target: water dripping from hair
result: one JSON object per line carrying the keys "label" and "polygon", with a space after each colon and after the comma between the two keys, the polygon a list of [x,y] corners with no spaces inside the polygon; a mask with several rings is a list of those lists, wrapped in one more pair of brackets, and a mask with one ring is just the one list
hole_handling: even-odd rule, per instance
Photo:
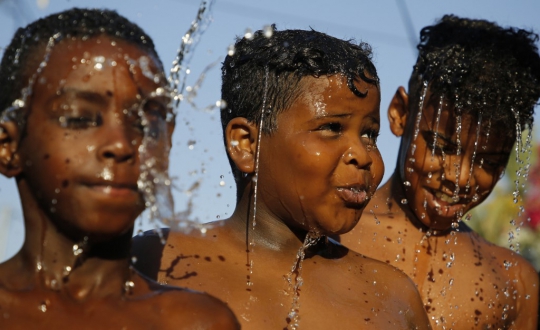
{"label": "water dripping from hair", "polygon": [[[26,105],[27,100],[32,94],[33,89],[36,82],[37,78],[47,66],[50,59],[51,54],[54,47],[63,37],[61,33],[57,33],[52,36],[48,40],[45,48],[43,57],[36,70],[30,78],[29,78],[27,86],[21,90],[21,97],[13,101],[12,105],[5,110],[0,120],[0,122],[15,121],[21,128],[25,123],[25,115],[22,110]],[[14,59],[14,64],[18,64],[20,52],[24,46],[24,40]]]}
{"label": "water dripping from hair", "polygon": [[252,179],[253,183],[253,195],[252,214],[246,223],[247,225],[246,229],[247,259],[248,271],[247,282],[248,291],[250,291],[253,284],[251,277],[253,273],[253,259],[251,255],[254,251],[255,244],[254,235],[250,235],[250,231],[253,233],[256,227],[257,206],[258,178],[259,172],[260,150],[262,134],[264,129],[264,121],[266,110],[268,87],[269,69],[267,65],[265,68],[265,75],[263,101],[258,128],[257,145],[256,149],[254,170],[254,174]]}

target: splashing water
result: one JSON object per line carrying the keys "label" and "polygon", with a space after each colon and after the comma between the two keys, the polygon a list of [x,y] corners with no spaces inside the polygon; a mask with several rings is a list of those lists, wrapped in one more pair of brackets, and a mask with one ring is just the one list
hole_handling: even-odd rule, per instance
{"label": "splashing water", "polygon": [[[33,88],[36,82],[36,78],[39,76],[47,65],[54,47],[63,37],[61,33],[57,33],[50,37],[45,48],[43,58],[33,75],[29,78],[27,86],[21,90],[21,97],[13,102],[12,106],[5,110],[0,120],[2,122],[13,121],[17,123],[19,127],[24,127],[25,122],[24,113],[22,110],[25,107],[27,99],[32,95]],[[22,46],[15,55],[14,64],[18,63]]]}
{"label": "splashing water", "polygon": [[253,179],[254,183],[253,206],[252,227],[255,228],[256,224],[256,213],[257,199],[258,181],[259,167],[260,149],[260,145],[263,129],[264,120],[264,116],[266,112],[266,106],[268,85],[269,69],[268,67],[265,67],[265,83],[264,88],[263,103],[261,111],[261,116],[259,124],[259,128],[257,140],[257,148],[255,162],[255,171]]}
{"label": "splashing water", "polygon": [[[188,232],[194,229],[199,229],[203,234],[209,225],[202,225],[195,221],[189,219],[193,204],[189,200],[187,209],[181,212],[175,213],[172,192],[172,181],[168,174],[168,161],[165,165],[161,159],[168,159],[168,154],[171,147],[168,141],[160,141],[154,136],[167,136],[167,123],[161,123],[154,125],[151,120],[146,120],[144,111],[139,111],[140,116],[143,120],[144,136],[139,152],[141,172],[138,182],[139,189],[144,196],[145,204],[149,212],[149,222],[154,224],[154,229],[164,242],[159,223],[169,226],[171,230],[176,231]],[[193,87],[186,88],[187,77],[190,73],[189,64],[201,36],[209,25],[211,21],[211,11],[214,1],[202,0],[195,19],[188,30],[182,38],[181,44],[173,61],[167,80],[171,88],[163,88],[155,91],[156,94],[165,94],[171,98],[171,107],[177,108],[183,99],[196,108],[194,100],[208,70],[215,66],[217,62],[210,65],[205,69]],[[174,121],[175,112],[173,111],[167,119],[167,122]],[[185,88],[188,93],[186,97],[182,94]],[[212,109],[215,105],[204,108]],[[220,107],[220,102],[215,104]],[[140,67],[144,70],[144,65]]]}
{"label": "splashing water", "polygon": [[[170,71],[169,82],[175,95],[176,107],[184,99],[182,92],[183,92],[186,82],[187,76],[190,72],[188,66],[195,48],[199,41],[201,36],[209,25],[211,21],[211,9],[214,3],[214,0],[203,0],[201,3],[195,19],[188,30],[184,35],[176,56],[172,63],[172,67]],[[182,72],[184,72],[184,78],[180,77]]]}
{"label": "splashing water", "polygon": [[289,290],[292,294],[292,305],[288,317],[288,329],[295,330],[299,328],[300,317],[299,313],[300,309],[300,304],[299,300],[300,296],[299,292],[302,285],[303,285],[302,268],[303,261],[305,257],[305,253],[306,249],[318,243],[322,236],[316,233],[308,232],[302,245],[297,253],[296,259],[290,271],[285,278],[289,286]]}

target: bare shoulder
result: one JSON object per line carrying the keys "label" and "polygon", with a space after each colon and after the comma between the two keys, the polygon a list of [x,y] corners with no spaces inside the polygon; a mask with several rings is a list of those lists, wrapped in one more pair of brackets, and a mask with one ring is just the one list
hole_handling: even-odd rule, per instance
{"label": "bare shoulder", "polygon": [[367,293],[371,290],[380,299],[385,301],[384,305],[384,309],[388,313],[392,314],[392,312],[401,314],[411,329],[430,329],[429,321],[425,312],[421,297],[415,284],[404,272],[395,267],[383,262],[365,256],[351,250],[348,256],[358,264],[361,270],[357,275],[359,279],[358,283],[365,283],[369,286],[364,286],[362,290]]}
{"label": "bare shoulder", "polygon": [[364,270],[361,275],[372,273],[379,281],[384,283],[390,288],[406,291],[412,291],[414,296],[417,292],[417,291],[413,281],[401,270],[387,263],[371,258],[351,250],[349,254],[351,259],[356,260]]}
{"label": "bare shoulder", "polygon": [[538,283],[538,274],[532,265],[521,255],[517,252],[507,248],[496,245],[484,239],[477,233],[473,232],[465,233],[463,234],[471,236],[471,241],[474,241],[474,245],[478,247],[485,254],[487,254],[494,260],[508,271],[509,276],[515,277],[516,276],[530,278],[534,283]]}
{"label": "bare shoulder", "polygon": [[[167,325],[172,329],[177,329],[179,324],[183,324],[186,329],[240,329],[239,324],[235,316],[229,307],[223,302],[207,294],[186,290],[174,290],[167,293],[167,301],[163,302],[163,310],[172,312],[166,314],[171,316],[175,313],[175,317],[167,317]],[[183,303],[180,306],[179,302]]]}
{"label": "bare shoulder", "polygon": [[145,279],[141,279],[147,283],[150,294],[143,295],[139,298],[144,305],[149,306],[161,316],[160,321],[165,329],[239,329],[239,325],[235,316],[231,310],[225,303],[210,295],[187,289],[165,285],[160,285],[152,281]]}

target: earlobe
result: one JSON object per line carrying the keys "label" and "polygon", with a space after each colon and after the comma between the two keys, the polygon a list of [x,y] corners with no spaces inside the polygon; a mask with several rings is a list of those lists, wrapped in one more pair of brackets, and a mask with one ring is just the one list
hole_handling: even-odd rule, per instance
{"label": "earlobe", "polygon": [[5,122],[0,124],[0,172],[4,175],[9,178],[13,177],[17,175],[21,172],[21,168],[18,153],[17,155],[18,143],[18,136],[19,130],[17,124],[13,122]]}
{"label": "earlobe", "polygon": [[225,135],[227,152],[232,160],[240,171],[244,173],[253,173],[255,165],[255,156],[257,139],[258,129],[254,123],[250,123],[246,118],[240,117],[235,117],[227,124]]}
{"label": "earlobe", "polygon": [[405,128],[409,111],[409,100],[408,95],[403,86],[400,86],[394,95],[390,103],[388,110],[388,117],[390,124],[390,128],[393,134],[397,136],[402,136]]}

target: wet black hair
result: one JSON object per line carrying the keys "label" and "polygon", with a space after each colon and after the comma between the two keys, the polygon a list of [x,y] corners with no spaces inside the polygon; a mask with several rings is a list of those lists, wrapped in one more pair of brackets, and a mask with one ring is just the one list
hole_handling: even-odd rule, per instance
{"label": "wet black hair", "polygon": [[447,14],[434,25],[423,28],[420,33],[419,54],[409,84],[410,108],[417,111],[424,81],[429,83],[429,90],[434,94],[440,96],[453,103],[456,114],[471,114],[477,119],[481,113],[483,119],[490,118],[492,124],[500,126],[504,125],[509,138],[516,139],[516,119],[523,129],[532,128],[534,109],[540,95],[540,58],[537,47],[538,35],[530,31],[514,28],[503,28],[492,22],[484,20],[467,19]]}
{"label": "wet black hair", "polygon": [[32,56],[42,54],[50,38],[59,34],[61,39],[76,37],[87,38],[102,34],[134,44],[150,54],[154,55],[157,61],[160,61],[151,38],[139,27],[114,11],[101,9],[86,9],[75,8],[47,16],[36,21],[23,28],[17,30],[9,45],[5,50],[0,66],[0,116],[21,94],[21,90],[27,86],[30,75],[29,70],[35,71],[36,67],[29,62],[37,60]]}
{"label": "wet black hair", "polygon": [[[330,76],[340,74],[346,77],[349,89],[357,96],[362,97],[366,95],[357,89],[353,82],[359,79],[373,85],[379,86],[379,79],[372,58],[371,46],[363,42],[356,44],[349,40],[342,40],[314,30],[287,30],[279,31],[273,26],[257,31],[253,35],[237,38],[234,48],[234,53],[227,56],[222,67],[222,97],[224,105],[221,111],[221,120],[224,133],[228,122],[235,117],[245,117],[251,122],[259,125],[262,113],[263,102],[266,105],[262,130],[263,134],[271,134],[277,127],[277,115],[288,109],[304,90],[300,80],[305,77]],[[238,183],[240,174],[233,162],[229,159],[235,177]]]}

